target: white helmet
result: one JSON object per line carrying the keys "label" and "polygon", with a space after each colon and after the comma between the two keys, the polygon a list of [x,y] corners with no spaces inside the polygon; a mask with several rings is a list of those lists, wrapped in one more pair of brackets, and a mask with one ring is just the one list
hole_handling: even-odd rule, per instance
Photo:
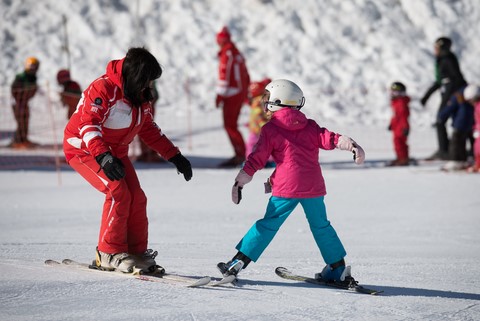
{"label": "white helmet", "polygon": [[280,79],[270,82],[265,88],[265,92],[264,103],[265,109],[273,112],[285,107],[291,108],[299,110],[300,108],[304,106],[305,100],[302,90],[296,84],[291,81],[284,79]]}
{"label": "white helmet", "polygon": [[470,84],[472,85],[469,85],[465,88],[463,93],[465,100],[478,100],[476,99],[480,98],[480,88],[476,85]]}

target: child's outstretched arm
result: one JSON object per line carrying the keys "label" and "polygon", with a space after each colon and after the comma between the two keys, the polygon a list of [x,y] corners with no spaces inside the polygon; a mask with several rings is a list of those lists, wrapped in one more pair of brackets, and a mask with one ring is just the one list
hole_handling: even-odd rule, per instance
{"label": "child's outstretched arm", "polygon": [[240,170],[236,178],[235,177],[235,182],[232,188],[232,199],[233,203],[238,204],[239,204],[242,198],[242,193],[243,186],[251,181],[253,177],[249,175],[242,169],[243,170]]}
{"label": "child's outstretched arm", "polygon": [[364,162],[365,158],[365,153],[361,146],[357,144],[354,140],[347,136],[343,135],[339,137],[336,147],[342,150],[345,150],[353,152],[354,156],[353,157],[355,163],[357,164],[361,164]]}

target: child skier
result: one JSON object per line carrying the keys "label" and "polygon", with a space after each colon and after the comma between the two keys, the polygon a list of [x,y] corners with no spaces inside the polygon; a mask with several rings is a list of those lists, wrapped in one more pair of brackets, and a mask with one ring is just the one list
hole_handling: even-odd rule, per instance
{"label": "child skier", "polygon": [[236,275],[252,261],[257,261],[283,223],[296,206],[300,203],[305,211],[310,228],[324,260],[327,264],[321,273],[315,276],[327,281],[344,281],[350,270],[346,269],[344,259],[346,252],[339,238],[327,218],[324,200],[326,189],[318,159],[319,149],[330,150],[337,148],[353,152],[355,164],[363,163],[365,156],[363,149],[351,139],[321,127],[313,120],[309,119],[300,111],[305,101],[302,90],[294,83],[288,80],[280,79],[272,82],[266,86],[263,99],[265,110],[272,112],[271,120],[262,127],[260,138],[253,151],[248,157],[243,167],[237,175],[232,191],[232,201],[237,205],[242,197],[241,192],[244,185],[250,182],[256,171],[262,169],[271,155],[277,165],[268,182],[272,190],[272,195],[267,206],[265,216],[253,225],[236,247],[238,253],[227,263],[220,262],[217,266],[223,275]]}
{"label": "child skier", "polygon": [[[269,120],[271,112],[267,111],[264,111],[262,100],[263,93],[266,85],[268,85],[272,79],[266,78],[261,81],[257,82],[252,82],[249,87],[250,101],[250,117],[248,125],[250,133],[246,146],[246,155],[248,156],[252,151],[260,136],[260,132],[265,123]],[[275,167],[273,160],[269,159],[267,163],[266,167]]]}
{"label": "child skier", "polygon": [[465,100],[469,102],[474,108],[474,116],[475,124],[473,130],[473,135],[475,139],[473,148],[474,150],[474,162],[473,166],[469,167],[468,170],[470,172],[475,172],[480,173],[480,87],[476,85],[468,85],[464,92],[464,96]]}
{"label": "child skier", "polygon": [[393,82],[390,87],[391,106],[393,113],[388,129],[392,131],[394,147],[396,155],[396,159],[388,164],[391,166],[405,166],[409,164],[409,152],[407,142],[409,131],[409,106],[410,98],[406,93],[406,88],[404,84],[400,82]]}
{"label": "child skier", "polygon": [[467,168],[467,156],[466,144],[468,137],[472,131],[474,123],[474,112],[473,107],[464,97],[465,86],[454,93],[446,105],[438,114],[438,122],[446,122],[450,117],[452,120],[452,133],[449,146],[449,161],[440,169],[447,171],[463,170]]}

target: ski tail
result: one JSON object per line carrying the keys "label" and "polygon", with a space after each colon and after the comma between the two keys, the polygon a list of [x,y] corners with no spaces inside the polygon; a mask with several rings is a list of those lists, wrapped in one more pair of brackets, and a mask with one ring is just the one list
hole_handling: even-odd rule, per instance
{"label": "ski tail", "polygon": [[105,273],[112,275],[117,275],[134,278],[140,280],[145,281],[169,283],[180,283],[187,287],[198,287],[208,285],[211,281],[211,277],[207,276],[202,277],[186,276],[170,273],[166,273],[163,268],[152,271],[148,271],[137,269],[132,272],[121,272],[113,270],[104,269],[96,265],[94,260],[92,264],[75,261],[70,259],[65,259],[61,262],[49,259],[45,261],[45,265],[56,267],[71,268],[86,271]]}

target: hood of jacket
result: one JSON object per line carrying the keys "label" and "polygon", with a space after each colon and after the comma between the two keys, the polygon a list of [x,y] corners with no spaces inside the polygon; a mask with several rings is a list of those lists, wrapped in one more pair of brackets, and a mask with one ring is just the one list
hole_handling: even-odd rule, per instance
{"label": "hood of jacket", "polygon": [[290,130],[297,130],[305,128],[307,126],[308,120],[306,116],[301,111],[289,108],[282,108],[281,110],[274,112],[270,121],[276,125],[282,128]]}
{"label": "hood of jacket", "polygon": [[115,84],[117,86],[123,90],[123,80],[122,73],[123,63],[125,58],[118,60],[113,60],[109,62],[106,69],[106,73],[107,75]]}

